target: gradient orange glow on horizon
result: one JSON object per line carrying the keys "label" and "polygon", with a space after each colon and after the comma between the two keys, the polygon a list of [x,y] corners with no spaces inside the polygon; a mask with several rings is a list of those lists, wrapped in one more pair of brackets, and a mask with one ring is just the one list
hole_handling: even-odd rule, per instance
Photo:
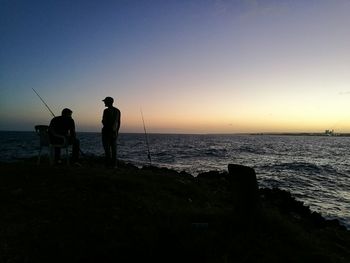
{"label": "gradient orange glow on horizon", "polygon": [[350,133],[350,0],[291,1],[287,0],[277,1],[209,1],[155,1],[150,4],[141,3],[105,3],[77,1],[73,4],[51,5],[41,0],[32,5],[20,0],[17,5],[5,0],[0,5],[2,40],[2,51],[0,55],[0,130],[32,130],[35,124],[48,124],[52,116],[31,89],[35,88],[57,116],[64,107],[72,109],[78,131],[99,131],[101,127],[101,117],[104,106],[102,99],[107,96],[115,97],[115,104],[122,112],[121,132],[144,132],[140,109],[144,114],[147,131],[151,133],[224,133],[295,132],[323,132],[328,128],[340,133]]}

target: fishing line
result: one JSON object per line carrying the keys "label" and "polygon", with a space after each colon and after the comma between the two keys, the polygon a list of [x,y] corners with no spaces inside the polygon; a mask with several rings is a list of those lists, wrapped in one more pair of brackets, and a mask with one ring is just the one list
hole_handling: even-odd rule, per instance
{"label": "fishing line", "polygon": [[54,118],[55,117],[57,117],[55,115],[49,107],[42,98],[33,87],[32,89],[39,98],[50,112]]}
{"label": "fishing line", "polygon": [[143,125],[145,136],[146,142],[148,153],[148,159],[151,167],[152,164],[150,150],[149,146],[148,135],[147,133],[145,124],[143,114],[142,109],[140,108],[142,120],[143,121]]}
{"label": "fishing line", "polygon": [[[54,118],[55,117],[56,117],[52,110],[50,108],[45,102],[42,98],[34,88],[32,88],[32,89],[42,102],[50,112]],[[85,155],[81,149],[80,148],[79,146],[79,151],[84,157]]]}

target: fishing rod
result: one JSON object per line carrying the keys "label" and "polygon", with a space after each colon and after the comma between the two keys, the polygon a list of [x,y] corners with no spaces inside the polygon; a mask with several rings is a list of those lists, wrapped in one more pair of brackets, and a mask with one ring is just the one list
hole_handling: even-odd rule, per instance
{"label": "fishing rod", "polygon": [[[54,118],[55,117],[56,117],[52,110],[50,108],[45,102],[42,98],[34,88],[32,88],[32,89],[42,102],[50,112]],[[84,157],[85,155],[81,149],[80,148],[79,146],[79,151]]]}
{"label": "fishing rod", "polygon": [[42,98],[33,87],[32,89],[39,98],[50,112],[54,118],[55,117],[57,117],[55,115],[49,107]]}
{"label": "fishing rod", "polygon": [[142,109],[140,109],[142,118],[144,131],[145,135],[147,148],[148,152],[148,157],[150,165],[151,166],[152,164],[150,151],[148,137],[145,124],[143,114]]}

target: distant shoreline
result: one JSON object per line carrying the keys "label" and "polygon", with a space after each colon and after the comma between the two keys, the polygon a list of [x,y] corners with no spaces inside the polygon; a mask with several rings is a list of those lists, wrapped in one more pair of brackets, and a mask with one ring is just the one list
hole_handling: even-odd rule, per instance
{"label": "distant shoreline", "polygon": [[[148,135],[187,135],[192,136],[190,135],[207,136],[240,136],[244,135],[251,136],[312,136],[333,137],[350,137],[350,133],[341,133],[327,134],[323,132],[270,132],[242,133],[153,133],[149,132]],[[0,132],[32,132],[34,133],[36,131],[26,130],[21,131],[9,130],[0,130]],[[144,132],[122,132],[119,134],[131,134],[144,135]],[[77,131],[77,133],[100,133],[100,131]]]}
{"label": "distant shoreline", "polygon": [[331,135],[323,133],[249,133],[249,135],[267,135],[272,136],[270,135],[285,136],[314,136],[331,137],[349,137],[350,135],[350,133],[339,133]]}

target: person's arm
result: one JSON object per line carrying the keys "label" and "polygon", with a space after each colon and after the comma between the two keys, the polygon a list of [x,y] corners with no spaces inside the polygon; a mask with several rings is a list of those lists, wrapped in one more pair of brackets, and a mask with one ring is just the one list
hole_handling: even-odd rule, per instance
{"label": "person's arm", "polygon": [[71,119],[71,126],[69,131],[70,135],[72,138],[76,138],[75,123],[73,119]]}
{"label": "person's arm", "polygon": [[119,131],[121,123],[121,113],[119,109],[117,111],[117,125],[116,129],[117,135],[119,132]]}
{"label": "person's arm", "polygon": [[48,131],[49,131],[49,133],[50,143],[59,144],[66,144],[66,137],[58,133],[56,129],[59,122],[57,118],[58,117],[56,117],[51,120]]}
{"label": "person's arm", "polygon": [[107,110],[106,108],[103,112],[102,121],[103,126],[106,126],[107,124],[107,115],[106,110]]}
{"label": "person's arm", "polygon": [[49,134],[50,134],[54,136],[56,135],[55,127],[56,125],[56,118],[54,118],[50,121],[49,128],[48,127]]}

